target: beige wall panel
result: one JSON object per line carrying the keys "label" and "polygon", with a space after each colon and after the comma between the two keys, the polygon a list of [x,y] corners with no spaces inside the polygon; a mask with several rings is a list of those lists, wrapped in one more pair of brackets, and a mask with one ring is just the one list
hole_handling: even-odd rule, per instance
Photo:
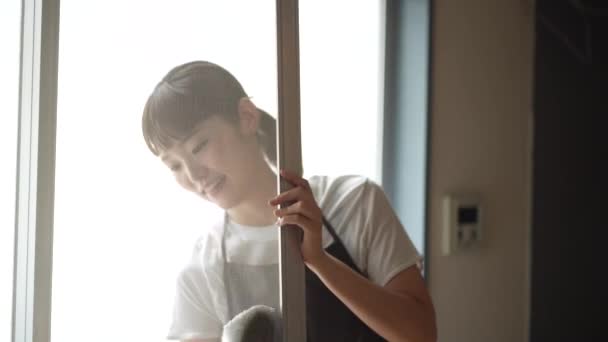
{"label": "beige wall panel", "polygon": [[[432,49],[431,110],[429,221],[430,287],[436,306],[440,341],[501,342],[527,341],[528,308],[529,222],[530,201],[533,38],[533,9],[530,1],[503,0],[470,0],[456,1],[438,0],[434,5]],[[441,198],[451,192],[477,193],[481,196],[483,212],[483,240],[479,248],[457,255],[441,256]]]}

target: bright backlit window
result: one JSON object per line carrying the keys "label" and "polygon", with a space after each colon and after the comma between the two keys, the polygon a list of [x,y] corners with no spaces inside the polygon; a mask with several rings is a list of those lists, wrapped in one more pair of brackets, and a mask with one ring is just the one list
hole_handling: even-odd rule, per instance
{"label": "bright backlit window", "polygon": [[[154,86],[171,67],[193,60],[209,60],[224,66],[238,78],[256,105],[273,115],[277,112],[276,34],[275,1],[81,1],[61,1],[58,103],[52,310],[52,342],[95,341],[164,341],[171,321],[176,276],[190,256],[195,240],[222,212],[177,186],[168,169],[148,151],[141,134],[141,117],[144,103]],[[301,1],[302,95],[303,141],[319,135],[314,148],[303,150],[306,173],[359,173],[378,179],[380,85],[380,7],[373,3],[340,1],[341,5]],[[343,6],[349,6],[349,16],[344,16]]]}
{"label": "bright backlit window", "polygon": [[209,60],[224,66],[238,78],[257,105],[272,113],[276,112],[276,31],[274,1],[61,1],[59,65],[54,257],[52,307],[52,342],[93,341],[164,341],[169,329],[177,275],[189,258],[197,238],[221,213],[214,207],[178,186],[168,168],[148,150],[143,138],[141,124],[143,107],[154,86],[172,67],[194,60]]}
{"label": "bright backlit window", "polygon": [[381,142],[383,82],[383,32],[382,7],[379,2],[362,0],[352,1],[300,1],[300,14],[301,114],[303,161],[305,175],[323,174],[330,175],[359,174],[369,177],[377,182],[381,182]]}

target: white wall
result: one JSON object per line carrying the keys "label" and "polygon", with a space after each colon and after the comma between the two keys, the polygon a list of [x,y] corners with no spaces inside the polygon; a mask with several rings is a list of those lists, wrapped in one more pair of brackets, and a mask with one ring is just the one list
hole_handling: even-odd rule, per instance
{"label": "white wall", "polygon": [[[533,49],[533,3],[526,0],[436,0],[434,6],[432,49],[431,108],[429,227],[430,256],[429,269],[430,288],[436,305],[440,341],[478,341],[527,341],[528,308],[529,232],[531,157],[531,116]],[[481,195],[484,214],[484,240],[479,248],[463,255],[441,256],[441,198],[445,193],[460,191],[477,193]]]}

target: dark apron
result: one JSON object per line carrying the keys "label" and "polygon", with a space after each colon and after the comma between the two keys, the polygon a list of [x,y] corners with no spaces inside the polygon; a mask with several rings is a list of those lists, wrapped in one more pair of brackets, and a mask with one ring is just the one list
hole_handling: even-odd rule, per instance
{"label": "dark apron", "polygon": [[[307,342],[337,342],[341,341],[356,342],[386,341],[372,330],[363,322],[344,304],[327,288],[315,273],[306,268],[306,299],[307,321]],[[325,249],[327,253],[339,260],[359,274],[367,278],[365,274],[357,267],[341,240],[329,222],[324,219],[324,224],[335,241]]]}
{"label": "dark apron", "polygon": [[[372,330],[364,323],[326,287],[315,273],[305,267],[306,289],[307,342],[363,342],[386,341]],[[264,266],[256,271],[252,266],[228,265],[224,251],[224,272],[230,275],[224,277],[227,294],[228,313],[231,318],[249,307],[258,303],[249,302],[252,294],[242,294],[242,287],[239,291],[230,279],[252,283],[253,278],[260,278],[260,273],[264,273],[270,279],[257,279],[269,285],[271,281],[278,283],[278,269],[277,265]],[[361,275],[367,278],[356,265],[330,223],[324,217],[323,222],[334,241],[325,251]],[[278,294],[277,301],[273,306],[278,309]],[[224,240],[222,243],[225,251]]]}

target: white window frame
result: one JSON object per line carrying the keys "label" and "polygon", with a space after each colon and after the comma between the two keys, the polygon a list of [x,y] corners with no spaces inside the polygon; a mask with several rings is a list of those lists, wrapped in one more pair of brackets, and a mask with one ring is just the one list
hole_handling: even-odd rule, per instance
{"label": "white window frame", "polygon": [[[13,306],[13,342],[49,342],[51,338],[51,310],[54,204],[55,160],[57,110],[57,82],[59,39],[60,0],[23,0],[20,72],[20,92],[17,193],[16,208],[16,234]],[[298,15],[298,0],[276,0],[277,14],[278,91],[279,95],[277,129],[278,134],[277,153],[279,167],[302,172],[300,126]],[[282,228],[280,232],[280,252],[281,308],[283,319],[283,341],[306,342],[305,295],[305,271],[299,250],[301,236],[294,229]],[[290,185],[280,181],[280,191],[285,191]]]}
{"label": "white window frame", "polygon": [[13,342],[50,341],[51,284],[54,186],[56,120],[59,0],[24,0],[22,8],[19,121],[16,217],[16,243],[13,304]]}

